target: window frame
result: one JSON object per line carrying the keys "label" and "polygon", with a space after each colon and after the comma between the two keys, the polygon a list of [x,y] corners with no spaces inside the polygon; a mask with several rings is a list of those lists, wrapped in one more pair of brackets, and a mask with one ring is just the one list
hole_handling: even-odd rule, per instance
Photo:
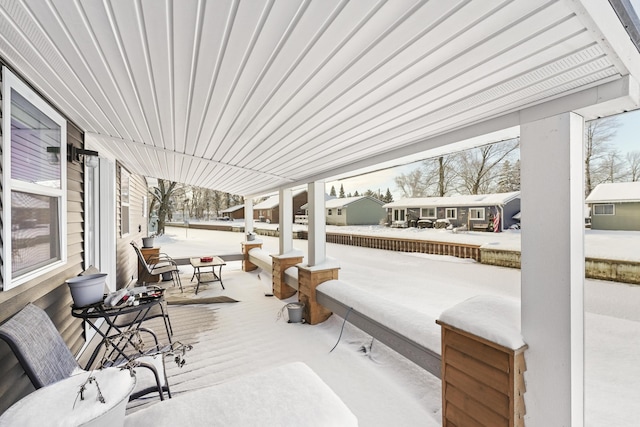
{"label": "window frame", "polygon": [[[456,208],[448,207],[450,208],[445,208],[445,219],[457,219],[457,208]],[[453,216],[450,216],[449,213],[451,211],[453,212]]]}
{"label": "window frame", "polygon": [[[472,220],[485,220],[485,208],[481,208],[473,207],[469,209],[469,219]],[[477,217],[473,216],[472,212],[477,212],[481,214],[481,215]]]}
{"label": "window frame", "polygon": [[[2,291],[13,289],[60,267],[67,263],[67,150],[67,120],[39,95],[6,67],[2,67],[2,127],[5,131],[2,135],[3,152],[1,157],[2,167],[2,193],[3,209],[2,213],[4,220],[1,232],[3,241],[2,256],[3,261],[2,272],[3,281]],[[30,103],[44,115],[60,127],[60,145],[59,149],[60,169],[59,174],[60,184],[59,189],[12,179],[11,175],[12,127],[12,92],[17,93]],[[43,265],[25,273],[14,276],[12,269],[12,196],[13,192],[19,192],[54,198],[57,202],[57,218],[59,222],[57,226],[58,242],[58,259],[52,260]]]}
{"label": "window frame", "polygon": [[[120,167],[120,233],[121,237],[125,237],[131,234],[131,173],[123,167]],[[125,176],[126,178],[127,196],[125,201],[123,189],[125,185]],[[126,231],[124,226],[125,224],[124,220],[125,216],[125,207],[127,219],[126,224]]]}
{"label": "window frame", "polygon": [[[435,207],[422,207],[420,211],[421,216],[419,217],[429,219],[437,218],[437,214],[436,209]],[[425,215],[425,210],[430,210],[432,213],[432,215]]]}
{"label": "window frame", "polygon": [[[615,204],[611,203],[600,203],[598,204],[594,204],[593,207],[592,211],[594,216],[614,216],[615,214]],[[600,213],[596,212],[596,208],[599,207],[605,207],[610,205],[611,209],[611,213]]]}

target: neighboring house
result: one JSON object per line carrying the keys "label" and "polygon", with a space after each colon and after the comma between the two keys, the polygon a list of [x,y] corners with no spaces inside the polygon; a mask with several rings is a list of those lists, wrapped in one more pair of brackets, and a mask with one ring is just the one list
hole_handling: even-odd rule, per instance
{"label": "neighboring house", "polygon": [[220,212],[223,218],[228,218],[232,220],[239,220],[244,219],[244,205],[237,205],[228,208],[221,211]]}
{"label": "neighboring house", "polygon": [[624,182],[620,183],[609,183],[599,184],[586,199],[586,203],[591,207],[591,228],[603,230],[625,230],[640,231],[640,182]]}
{"label": "neighboring house", "polygon": [[331,225],[377,225],[386,216],[383,207],[384,202],[368,196],[357,196],[355,197],[339,198],[331,199],[325,202],[325,206],[326,224]]}
{"label": "neighboring house", "polygon": [[[262,222],[275,223],[279,223],[279,195],[276,194],[261,202],[254,205],[254,219]],[[292,195],[293,201],[293,214],[291,220],[293,223],[295,220],[295,215],[303,214],[301,207],[307,203],[307,189],[301,189],[303,190],[294,191]]]}
{"label": "neighboring house", "polygon": [[469,195],[445,197],[407,198],[383,205],[387,210],[387,219],[390,224],[403,224],[414,227],[420,223],[431,224],[438,221],[448,223],[455,227],[465,225],[470,229],[493,231],[493,220],[498,212],[500,216],[500,230],[506,229],[518,222],[512,217],[520,211],[520,192],[510,192],[481,195]]}

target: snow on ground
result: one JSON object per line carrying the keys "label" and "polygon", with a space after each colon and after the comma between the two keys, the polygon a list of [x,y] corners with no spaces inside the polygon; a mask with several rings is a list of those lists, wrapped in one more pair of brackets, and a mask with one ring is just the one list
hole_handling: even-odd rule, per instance
{"label": "snow on ground", "polygon": [[[390,300],[435,319],[444,311],[474,296],[491,295],[519,300],[520,296],[520,270],[489,266],[453,257],[393,252],[374,249],[327,244],[327,255],[339,261],[341,268],[339,274],[340,280],[375,296],[381,301]],[[585,279],[585,401],[587,426],[635,426],[640,416],[640,388],[636,385],[640,374],[640,286]],[[156,239],[162,251],[174,257],[239,252],[244,233],[222,232],[168,228],[167,234]],[[411,363],[406,361],[403,369],[390,370],[388,366],[380,366],[381,375],[390,376],[416,406],[425,408],[427,414],[434,414],[440,404],[440,383],[425,373],[417,374]],[[473,232],[458,234],[440,230],[390,229],[374,227],[335,227],[341,231],[350,230],[355,233],[387,233],[400,236],[422,236],[431,241],[442,235],[442,240],[467,239],[503,247],[519,244],[519,232],[491,233]],[[639,258],[640,233],[586,230],[587,256],[629,259]],[[331,377],[332,367],[319,363],[311,368],[330,376],[319,375],[352,407],[386,407],[388,390],[382,389],[374,393],[362,393],[366,402],[360,400],[357,389],[349,391],[350,381],[349,375]],[[278,252],[278,239],[259,235],[265,251],[274,254]],[[341,325],[334,317],[320,327],[338,335]],[[415,415],[403,414],[404,425],[421,425],[416,420],[425,413]],[[375,417],[363,417],[354,410],[361,420],[361,425],[384,425],[375,421]],[[294,240],[294,248],[307,253],[307,241]],[[439,334],[439,327],[434,323],[425,326],[433,334]],[[398,357],[387,351],[384,358]]]}

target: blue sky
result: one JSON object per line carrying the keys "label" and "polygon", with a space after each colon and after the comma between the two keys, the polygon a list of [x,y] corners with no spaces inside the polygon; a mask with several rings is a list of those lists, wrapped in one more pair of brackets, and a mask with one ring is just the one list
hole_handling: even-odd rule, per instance
{"label": "blue sky", "polygon": [[[326,188],[327,194],[333,185],[338,193],[342,183],[346,194],[357,191],[361,194],[369,189],[373,191],[379,191],[384,194],[388,187],[397,201],[402,195],[397,191],[394,178],[403,173],[407,173],[419,166],[419,162],[383,170],[351,178],[347,178],[337,181],[327,182]],[[618,149],[620,153],[624,154],[630,151],[640,151],[640,110],[630,112],[621,114],[618,117],[622,125],[617,130],[616,136],[612,143]]]}

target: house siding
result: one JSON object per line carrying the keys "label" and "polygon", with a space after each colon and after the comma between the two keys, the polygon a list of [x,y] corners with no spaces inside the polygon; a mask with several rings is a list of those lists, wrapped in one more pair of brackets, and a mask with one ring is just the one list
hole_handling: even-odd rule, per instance
{"label": "house siding", "polygon": [[[326,223],[330,225],[377,225],[385,216],[385,211],[382,207],[382,203],[367,198],[363,198],[355,201],[345,206],[331,208],[332,215],[326,215]],[[338,209],[342,209],[342,215],[337,215]]]}
{"label": "house siding", "polygon": [[[81,321],[70,316],[70,307],[72,300],[65,280],[75,276],[84,270],[84,174],[83,165],[66,162],[67,170],[67,258],[66,264],[35,279],[10,290],[0,292],[0,323],[5,321],[23,308],[27,303],[31,302],[45,310],[75,355],[84,343],[84,335]],[[0,339],[0,413],[2,413],[14,403],[35,389],[6,343]],[[79,147],[83,146],[84,134],[71,123],[67,122],[67,142]]]}
{"label": "house siding", "polygon": [[[592,229],[608,230],[619,230],[640,231],[640,202],[631,202],[627,203],[613,203],[615,215],[593,215],[593,206],[597,204],[592,205],[591,226]],[[605,205],[610,203],[601,203]]]}
{"label": "house siding", "polygon": [[129,234],[123,234],[122,225],[121,182],[122,169],[127,170],[119,163],[116,169],[117,227],[116,250],[116,263],[117,267],[116,280],[116,285],[117,289],[125,287],[133,280],[138,279],[138,266],[134,251],[130,244],[131,241],[136,241],[141,247],[142,243],[142,237],[147,237],[148,223],[148,218],[143,216],[143,199],[148,193],[147,184],[145,178],[139,175],[135,175],[129,171],[130,175]]}

